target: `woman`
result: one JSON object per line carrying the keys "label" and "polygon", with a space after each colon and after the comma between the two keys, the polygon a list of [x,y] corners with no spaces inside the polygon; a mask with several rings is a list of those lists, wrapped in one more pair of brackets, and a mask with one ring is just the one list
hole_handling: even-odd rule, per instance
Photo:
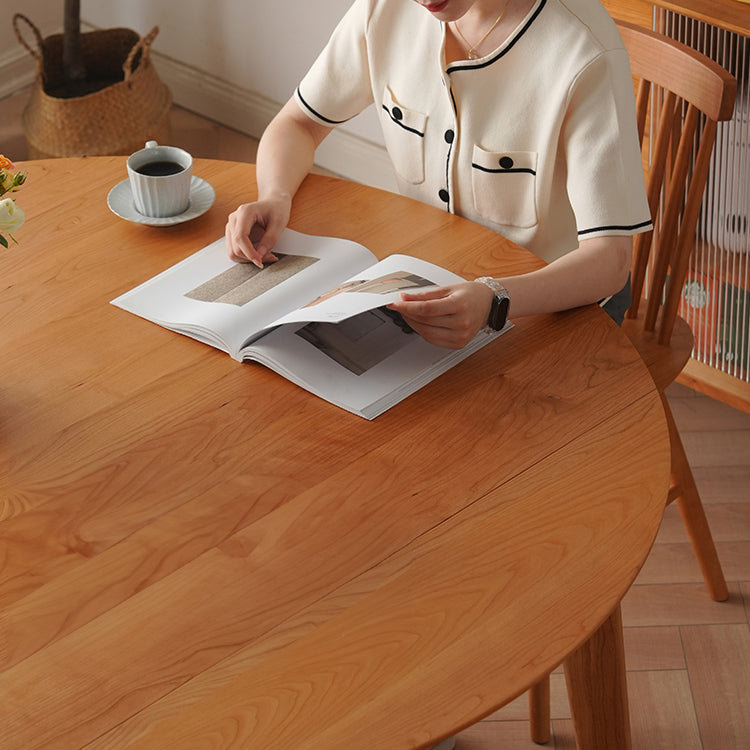
{"label": "woman", "polygon": [[543,269],[523,275],[467,282],[423,292],[404,293],[393,307],[424,338],[443,347],[461,348],[488,322],[494,301],[510,298],[510,315],[517,317],[610,300],[606,309],[619,322],[628,306],[631,235],[651,228],[635,125],[632,80],[626,53],[614,23],[597,0],[356,0],[295,93],[262,135],[257,158],[258,200],[239,207],[229,218],[225,235],[230,258],[260,264],[274,260],[273,247],[288,221],[294,194],[312,165],[315,149],[333,128],[375,103],[401,192],[484,224],[535,253],[549,264]]}

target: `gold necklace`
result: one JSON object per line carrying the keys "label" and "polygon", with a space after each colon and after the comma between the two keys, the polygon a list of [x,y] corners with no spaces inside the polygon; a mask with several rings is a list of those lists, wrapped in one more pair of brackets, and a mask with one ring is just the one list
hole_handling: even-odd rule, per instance
{"label": "gold necklace", "polygon": [[511,0],[507,0],[496,20],[483,36],[475,45],[471,45],[462,33],[456,20],[454,24],[456,30],[466,46],[467,57],[471,60],[478,59],[480,56],[477,51],[492,32],[498,25],[503,17]]}

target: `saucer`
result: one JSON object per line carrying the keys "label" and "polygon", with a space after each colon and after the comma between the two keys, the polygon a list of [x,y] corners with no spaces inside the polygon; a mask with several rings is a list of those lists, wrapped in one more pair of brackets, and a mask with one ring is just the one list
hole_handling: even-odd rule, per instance
{"label": "saucer", "polygon": [[210,184],[201,178],[192,175],[190,189],[190,205],[183,213],[166,217],[149,217],[142,214],[137,211],[134,204],[129,179],[124,180],[111,189],[108,195],[107,202],[111,211],[120,217],[129,221],[154,226],[164,226],[178,224],[194,219],[206,212],[211,206],[215,199],[215,190]]}

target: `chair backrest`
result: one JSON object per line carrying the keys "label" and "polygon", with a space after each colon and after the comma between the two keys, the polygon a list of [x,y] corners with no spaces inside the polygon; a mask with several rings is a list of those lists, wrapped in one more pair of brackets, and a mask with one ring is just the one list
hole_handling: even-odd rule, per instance
{"label": "chair backrest", "polygon": [[[622,21],[616,21],[630,58],[632,74],[638,81],[636,104],[638,127],[642,147],[648,150],[647,194],[655,230],[635,237],[631,280],[633,301],[627,317],[638,318],[644,286],[648,277],[643,324],[646,331],[657,331],[659,344],[669,344],[694,243],[694,236],[716,135],[717,121],[730,119],[733,115],[737,84],[733,76],[716,63],[690,47],[656,32]],[[649,139],[644,145],[644,137],[649,123]]]}

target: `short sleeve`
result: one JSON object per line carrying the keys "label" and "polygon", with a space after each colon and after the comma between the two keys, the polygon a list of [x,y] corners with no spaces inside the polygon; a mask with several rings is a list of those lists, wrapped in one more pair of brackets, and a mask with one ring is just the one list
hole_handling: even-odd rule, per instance
{"label": "short sleeve", "polygon": [[652,228],[645,187],[643,169],[637,131],[633,85],[627,54],[623,48],[601,53],[582,71],[573,84],[564,126],[563,143],[566,158],[568,195],[575,215],[579,240],[606,235],[632,235]]}
{"label": "short sleeve", "polygon": [[299,85],[295,93],[295,98],[300,107],[313,119],[323,125],[334,126],[347,121],[357,115],[373,102],[367,47],[367,29],[371,3],[366,0],[356,0],[336,27],[327,44]]}

